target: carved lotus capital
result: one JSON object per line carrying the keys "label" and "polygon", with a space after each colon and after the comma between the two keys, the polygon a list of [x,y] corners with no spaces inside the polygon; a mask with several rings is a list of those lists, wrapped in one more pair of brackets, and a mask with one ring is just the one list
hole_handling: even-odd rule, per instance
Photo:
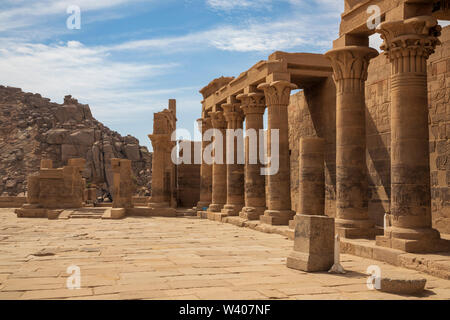
{"label": "carved lotus capital", "polygon": [[288,106],[289,104],[291,91],[297,89],[297,85],[293,84],[288,81],[280,80],[282,81],[275,81],[271,83],[265,83],[258,85],[258,89],[264,91],[265,98],[267,106],[273,106],[277,105]]}
{"label": "carved lotus capital", "polygon": [[173,144],[171,140],[171,136],[168,134],[150,134],[152,135],[148,135],[152,143],[153,148],[156,152],[156,150],[161,151],[170,151],[173,145]]}
{"label": "carved lotus capital", "polygon": [[201,118],[197,120],[198,125],[201,130],[202,134],[208,130],[212,128],[212,124],[210,116],[205,118]]}
{"label": "carved lotus capital", "polygon": [[215,129],[226,129],[227,127],[227,123],[225,119],[224,114],[222,111],[215,111],[217,112],[212,112],[210,113],[212,126]]}
{"label": "carved lotus capital", "polygon": [[325,55],[331,62],[333,68],[334,74],[333,76],[336,83],[348,79],[366,81],[368,74],[368,68],[370,60],[378,56],[378,51],[372,48],[363,46],[348,46],[339,48],[328,51]]}
{"label": "carved lotus capital", "polygon": [[229,104],[223,104],[222,107],[224,111],[224,115],[225,119],[228,123],[233,122],[243,122],[244,118],[244,114],[241,109],[241,103],[231,103]]}
{"label": "carved lotus capital", "polygon": [[237,99],[241,101],[242,103],[241,109],[242,109],[245,115],[254,114],[264,114],[265,112],[266,105],[265,104],[265,96],[263,93],[255,92],[253,93],[237,95]]}
{"label": "carved lotus capital", "polygon": [[389,21],[383,23],[379,25],[376,31],[381,34],[381,37],[384,41],[381,48],[389,58],[391,61],[406,55],[418,57],[423,57],[426,59],[433,53],[436,47],[440,42],[438,38],[441,34],[442,27],[438,23],[436,18],[429,16],[419,16],[407,20]]}

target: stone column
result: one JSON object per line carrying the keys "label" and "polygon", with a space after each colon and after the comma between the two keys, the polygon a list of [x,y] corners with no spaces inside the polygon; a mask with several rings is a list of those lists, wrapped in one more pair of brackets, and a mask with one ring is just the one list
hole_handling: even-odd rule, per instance
{"label": "stone column", "polygon": [[309,272],[322,271],[328,271],[332,266],[334,262],[334,219],[330,218],[325,215],[325,170],[324,162],[325,158],[325,143],[324,139],[311,137],[313,138],[302,138],[300,142],[299,176],[300,180],[300,184],[299,211],[294,220],[295,226],[294,250],[287,259],[287,267]]}
{"label": "stone column", "polygon": [[[241,109],[241,104],[233,101],[234,102],[222,105],[224,112],[224,116],[227,123],[227,128],[229,131],[230,137],[226,139],[227,141],[227,156],[225,157],[227,160],[227,200],[226,204],[222,210],[222,213],[228,216],[238,216],[245,203],[244,192],[244,170],[245,166],[244,161],[244,150],[243,125],[244,115]],[[231,160],[231,152],[235,156]],[[237,147],[241,144],[241,150]],[[241,163],[239,163],[239,158],[241,158]],[[237,134],[234,136],[230,136],[233,134]],[[237,153],[242,152],[242,154]]]}
{"label": "stone column", "polygon": [[[208,211],[213,212],[220,212],[226,203],[227,197],[227,185],[226,181],[227,177],[226,154],[226,130],[227,124],[222,111],[218,111],[216,112],[211,112],[210,114],[213,128],[219,130],[222,134],[223,155],[223,159],[216,158],[216,154],[214,154],[214,161],[212,170],[213,174],[212,185],[212,203],[210,206]],[[220,144],[218,140],[214,137],[214,144],[215,150]]]}
{"label": "stone column", "polygon": [[134,188],[132,178],[132,170],[131,166],[132,160],[112,158],[111,160],[111,164],[114,175],[113,185],[114,183],[113,192],[113,208],[125,208],[125,209],[133,207],[132,199]]}
{"label": "stone column", "polygon": [[376,231],[374,222],[369,219],[368,210],[368,184],[366,158],[365,97],[365,84],[369,62],[373,58],[379,54],[375,49],[362,46],[348,46],[328,51],[325,56],[331,60],[334,73],[334,79],[337,89],[336,120],[336,231],[342,238],[375,238]]}
{"label": "stone column", "polygon": [[325,215],[325,139],[314,137],[309,137],[307,138],[301,138],[299,150],[299,188],[298,211],[295,217],[290,223],[290,227],[295,229],[297,223],[300,216],[306,215],[309,216],[313,215],[317,216],[321,216]]}
{"label": "stone column", "polygon": [[[200,194],[200,200],[197,205],[197,211],[203,211],[203,208],[208,208],[212,201],[212,165],[205,163],[203,155],[205,148],[209,145],[210,141],[202,141],[202,156],[201,171]],[[202,132],[202,138],[206,131],[212,128],[211,117],[202,118],[197,119]]]}
{"label": "stone column", "polygon": [[391,210],[390,214],[391,226],[386,229],[384,237],[377,237],[377,244],[410,252],[428,252],[442,250],[439,231],[432,229],[431,206],[429,141],[428,114],[427,67],[427,59],[434,51],[436,45],[440,44],[438,39],[441,29],[435,18],[426,16],[399,21],[381,23],[376,32],[381,33],[384,43],[382,47],[391,63]]}
{"label": "stone column", "polygon": [[[241,218],[249,220],[259,220],[266,210],[265,177],[261,172],[261,163],[259,160],[259,151],[260,141],[259,136],[260,130],[264,129],[263,119],[266,107],[263,93],[250,93],[240,95],[236,98],[242,101],[241,108],[245,115],[246,131],[254,130],[255,135],[252,141],[251,133],[247,133],[245,144],[246,155],[245,172],[245,206],[240,213]],[[252,156],[255,157],[256,163],[250,163],[250,151],[257,153]]]}
{"label": "stone column", "polygon": [[151,140],[153,148],[152,167],[152,195],[151,200],[150,207],[155,208],[166,208],[170,207],[170,203],[167,200],[165,192],[165,173],[166,163],[165,163],[167,151],[171,146],[170,141],[170,135],[166,134],[154,134],[148,136]]}
{"label": "stone column", "polygon": [[[268,110],[268,130],[267,145],[268,155],[272,158],[272,162],[277,159],[279,163],[279,168],[278,173],[267,176],[267,187],[268,191],[266,203],[268,209],[260,218],[260,222],[272,225],[287,225],[296,213],[291,210],[290,183],[290,162],[289,145],[288,122],[288,112],[287,108],[289,104],[291,90],[296,89],[297,86],[287,81],[282,80],[259,85],[258,89],[263,90]],[[279,154],[272,154],[271,144],[273,143],[270,138],[272,130],[279,130]]]}

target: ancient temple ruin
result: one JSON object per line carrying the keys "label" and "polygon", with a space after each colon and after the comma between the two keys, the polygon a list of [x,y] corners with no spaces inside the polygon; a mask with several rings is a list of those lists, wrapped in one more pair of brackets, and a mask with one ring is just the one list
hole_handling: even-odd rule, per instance
{"label": "ancient temple ruin", "polygon": [[[346,0],[339,36],[328,53],[322,54],[276,52],[235,78],[217,78],[199,92],[203,94],[201,122],[205,130],[209,128],[220,130],[243,128],[248,129],[266,129],[270,138],[270,130],[279,129],[279,171],[274,175],[260,176],[261,164],[242,164],[226,165],[216,159],[213,164],[201,163],[201,200],[196,208],[200,217],[243,225],[252,225],[244,221],[259,220],[261,225],[276,226],[289,225],[295,232],[297,250],[306,253],[290,259],[290,265],[302,265],[305,270],[315,269],[307,266],[309,259],[322,259],[312,256],[318,242],[327,243],[330,253],[321,264],[323,270],[330,267],[334,232],[343,239],[375,239],[382,259],[387,259],[385,248],[415,253],[444,252],[450,250],[449,241],[440,238],[440,232],[448,233],[450,229],[448,146],[448,72],[450,27],[442,30],[436,19],[450,19],[447,1],[364,1]],[[368,25],[367,7],[375,4],[381,8],[381,24],[371,30]],[[297,237],[310,227],[329,232],[320,239],[311,233],[297,246]],[[379,33],[384,42],[380,53],[369,45],[369,36]],[[263,117],[267,108],[268,127],[264,128]],[[265,146],[270,158],[271,142],[269,138]],[[335,227],[330,231],[330,220]],[[245,150],[248,159],[248,141]],[[291,95],[296,88],[302,90]]]}

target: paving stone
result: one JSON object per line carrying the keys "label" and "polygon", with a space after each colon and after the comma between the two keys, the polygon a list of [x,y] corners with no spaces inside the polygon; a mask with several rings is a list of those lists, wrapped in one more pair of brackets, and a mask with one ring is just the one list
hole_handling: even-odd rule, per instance
{"label": "paving stone", "polygon": [[[0,229],[8,226],[8,242],[2,241],[0,256],[0,299],[188,299],[192,300],[203,299],[353,299],[357,300],[404,299],[450,299],[450,281],[415,272],[428,280],[426,291],[420,295],[411,297],[367,290],[367,266],[379,265],[383,272],[398,272],[405,273],[411,271],[381,262],[345,254],[341,256],[343,265],[348,273],[342,276],[325,273],[307,273],[286,268],[286,258],[292,250],[293,243],[281,235],[262,233],[228,224],[202,220],[155,218],[150,220],[131,218],[119,221],[77,220],[58,220],[56,224],[45,219],[18,220],[14,213],[0,210]],[[72,264],[81,268],[81,290],[70,290],[66,289],[67,269]],[[35,257],[30,255],[47,247],[55,250],[56,254],[52,256]],[[78,248],[95,248],[94,252],[80,252]],[[436,256],[436,262],[446,262]]]}

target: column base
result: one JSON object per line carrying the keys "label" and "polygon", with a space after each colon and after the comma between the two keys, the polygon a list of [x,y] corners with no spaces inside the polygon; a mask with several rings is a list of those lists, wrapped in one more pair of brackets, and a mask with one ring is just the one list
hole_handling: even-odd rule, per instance
{"label": "column base", "polygon": [[240,205],[230,204],[232,205],[226,204],[221,211],[221,213],[225,214],[228,216],[239,216],[239,212],[240,212],[243,206],[241,205]]}
{"label": "column base", "polygon": [[150,203],[149,205],[149,209],[150,208],[162,215],[165,216],[175,217],[177,215],[176,213],[176,209],[169,206],[169,203]]}
{"label": "column base", "polygon": [[210,205],[207,211],[214,212],[220,212],[222,208],[223,208],[225,204],[210,204]]}
{"label": "column base", "polygon": [[207,211],[211,203],[209,202],[198,202],[197,206],[196,207],[197,210],[195,211]]}
{"label": "column base", "polygon": [[340,219],[336,219],[335,222],[336,232],[341,238],[354,239],[375,239],[376,236],[382,234],[382,230],[375,227],[375,223],[369,219],[363,220],[354,220]]}
{"label": "column base", "polygon": [[119,220],[125,218],[126,214],[126,209],[124,208],[112,208],[109,213],[110,214],[104,214],[102,217],[102,219],[104,219]]}
{"label": "column base", "polygon": [[298,223],[295,230],[294,249],[287,259],[287,267],[290,268],[307,272],[329,271],[334,263],[334,236],[335,232],[334,227],[334,219],[326,216],[315,216],[297,215],[296,219]]}
{"label": "column base", "polygon": [[292,220],[296,213],[294,211],[288,210],[265,210],[264,215],[260,217],[260,222],[266,224],[280,226],[285,225],[289,225],[289,221]]}
{"label": "column base", "polygon": [[390,227],[385,230],[385,235],[376,237],[376,244],[379,246],[400,250],[409,253],[430,253],[450,251],[450,241],[447,241],[440,238],[440,233],[436,230],[431,228],[417,229],[413,229],[393,227]]}
{"label": "column base", "polygon": [[228,215],[226,213],[218,212],[207,211],[206,214],[206,218],[209,220],[221,222],[223,218],[227,217]]}
{"label": "column base", "polygon": [[248,220],[260,220],[260,217],[265,214],[264,213],[266,209],[265,207],[244,207],[239,214],[239,217]]}
{"label": "column base", "polygon": [[200,219],[205,219],[209,218],[207,216],[207,211],[197,211],[197,217],[202,218]]}
{"label": "column base", "polygon": [[148,204],[148,207],[153,208],[170,208],[170,204],[167,202],[160,202],[156,203],[152,202]]}

